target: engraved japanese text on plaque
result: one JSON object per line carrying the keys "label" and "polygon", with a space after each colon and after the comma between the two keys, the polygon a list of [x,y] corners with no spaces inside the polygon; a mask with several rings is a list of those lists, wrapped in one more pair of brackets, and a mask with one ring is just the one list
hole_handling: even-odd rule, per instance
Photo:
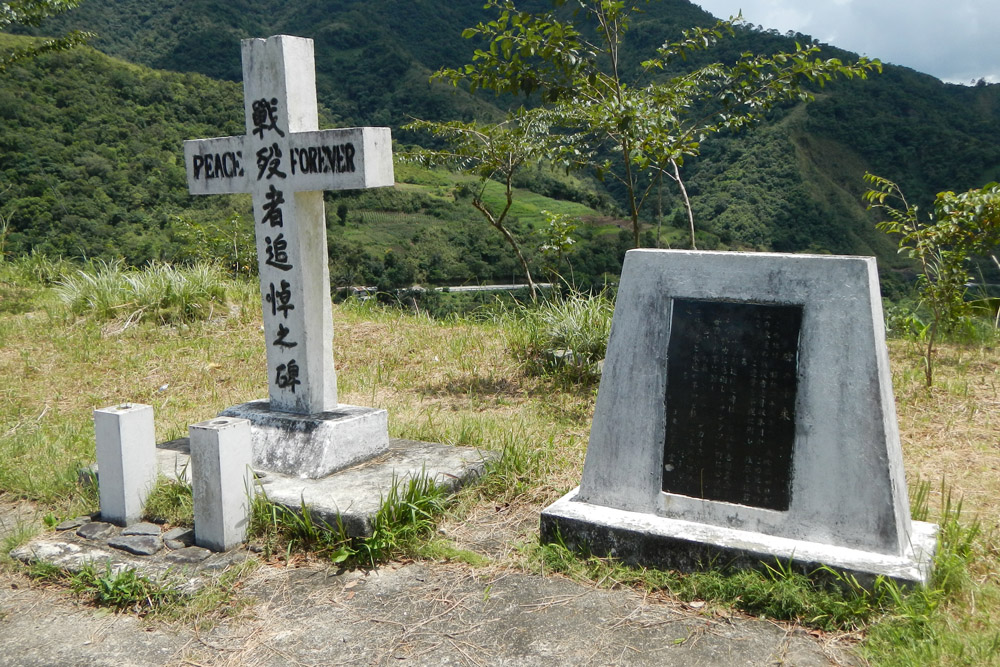
{"label": "engraved japanese text on plaque", "polygon": [[795,409],[797,386],[798,342],[802,316],[802,306],[673,299],[667,365],[666,416],[662,482],[663,492],[782,511],[789,509],[795,429]]}

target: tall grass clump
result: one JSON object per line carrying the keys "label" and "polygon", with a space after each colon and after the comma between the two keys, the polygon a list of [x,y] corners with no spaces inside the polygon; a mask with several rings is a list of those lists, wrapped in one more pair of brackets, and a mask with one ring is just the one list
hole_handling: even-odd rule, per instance
{"label": "tall grass clump", "polygon": [[143,518],[150,521],[178,526],[193,527],[193,496],[191,484],[177,479],[171,479],[161,475],[157,480],[146,499],[143,510]]}
{"label": "tall grass clump", "polygon": [[73,314],[86,315],[102,320],[125,318],[133,321],[148,320],[169,323],[207,319],[226,306],[228,293],[236,287],[217,264],[205,263],[182,267],[165,264],[155,264],[143,269],[127,268],[119,261],[106,262],[99,260],[66,276],[56,285],[56,294]]}
{"label": "tall grass clump", "polygon": [[33,249],[29,254],[6,258],[0,258],[0,282],[12,286],[26,287],[31,286],[52,286],[73,270],[73,264],[62,258],[52,258]]}
{"label": "tall grass clump", "polygon": [[594,381],[600,377],[600,367],[605,355],[614,307],[613,299],[607,291],[590,295],[574,292],[564,296],[558,295],[537,305],[519,305],[501,309],[499,320],[504,326],[508,346],[514,356],[525,364],[529,371],[538,374],[550,374],[576,381]]}
{"label": "tall grass clump", "polygon": [[30,254],[13,257],[0,257],[0,314],[11,314],[16,315],[36,310],[47,297],[45,288],[54,284],[72,269],[72,264],[60,258],[54,259],[33,250]]}
{"label": "tall grass clump", "polygon": [[395,478],[379,509],[370,519],[371,534],[366,537],[352,536],[338,518],[335,525],[316,520],[305,504],[297,511],[271,501],[263,494],[258,494],[252,501],[249,536],[263,542],[265,557],[283,551],[287,561],[295,551],[308,552],[347,567],[373,567],[417,548],[421,540],[431,534],[445,510],[449,494],[448,490],[423,473],[401,481]]}

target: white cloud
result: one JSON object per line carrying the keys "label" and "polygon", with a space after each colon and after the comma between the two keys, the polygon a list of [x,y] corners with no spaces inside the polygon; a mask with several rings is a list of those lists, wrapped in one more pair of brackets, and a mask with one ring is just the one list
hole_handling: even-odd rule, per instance
{"label": "white cloud", "polygon": [[694,0],[704,9],[717,16],[726,17],[742,12],[748,22],[785,32],[790,30],[810,35],[820,41],[890,63],[910,67],[946,80],[965,83],[982,77],[992,81],[1000,81],[1000,15],[994,0],[797,0]]}

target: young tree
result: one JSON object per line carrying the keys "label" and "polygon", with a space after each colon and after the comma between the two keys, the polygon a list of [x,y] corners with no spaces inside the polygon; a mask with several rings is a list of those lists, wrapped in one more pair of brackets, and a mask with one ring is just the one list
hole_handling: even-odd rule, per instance
{"label": "young tree", "polygon": [[[444,140],[449,148],[442,150],[417,149],[408,156],[431,166],[444,164],[479,177],[478,188],[473,191],[472,204],[490,224],[501,233],[516,255],[526,278],[532,299],[536,299],[536,287],[526,258],[507,223],[514,197],[513,179],[517,171],[544,158],[553,149],[548,126],[537,111],[529,111],[522,108],[500,123],[414,121],[406,129],[427,131]],[[490,203],[485,195],[487,187],[491,182],[500,182],[505,195],[499,207]]]}
{"label": "young tree", "polygon": [[921,301],[931,314],[931,321],[925,333],[924,364],[926,387],[933,385],[933,357],[936,344],[942,332],[954,326],[969,311],[966,299],[967,286],[972,279],[969,269],[970,258],[987,255],[1000,245],[1000,185],[993,183],[959,194],[949,191],[938,193],[933,205],[933,211],[922,221],[918,207],[909,203],[896,183],[867,172],[863,179],[873,187],[864,194],[864,200],[872,207],[883,209],[890,218],[876,225],[881,231],[899,236],[899,251],[917,259],[923,270],[918,282]]}
{"label": "young tree", "polygon": [[[11,0],[0,4],[0,33],[13,24],[36,27],[47,17],[75,8],[82,0]],[[61,37],[46,40],[35,46],[11,49],[5,52],[0,52],[0,73],[4,72],[10,65],[48,52],[67,49],[85,42],[92,34],[80,31],[73,31]]]}
{"label": "young tree", "polygon": [[[572,265],[569,261],[569,256],[575,248],[576,241],[572,235],[576,230],[579,219],[572,216],[543,210],[542,213],[547,224],[543,232],[543,242],[539,250],[545,261],[544,268],[548,274],[550,282],[554,284],[562,281],[573,287]],[[571,273],[569,281],[561,274],[565,262]]]}
{"label": "young tree", "polygon": [[[739,130],[762,118],[767,111],[783,100],[812,98],[803,86],[810,82],[821,85],[837,76],[866,77],[870,71],[882,69],[880,63],[863,58],[852,64],[817,58],[818,46],[797,47],[794,52],[766,56],[744,53],[732,64],[715,63],[674,75],[674,66],[691,52],[708,49],[724,38],[734,37],[742,18],[719,22],[711,28],[693,28],[684,32],[681,41],[665,43],[641,68],[634,81],[624,69],[622,52],[635,8],[623,0],[578,0],[579,7],[568,21],[559,9],[567,0],[553,0],[554,12],[533,13],[520,11],[513,0],[488,0],[487,6],[498,10],[497,18],[464,31],[464,37],[484,40],[488,48],[475,51],[472,63],[459,68],[442,70],[435,75],[458,85],[504,93],[539,97],[546,125],[560,130],[549,158],[567,167],[592,169],[598,177],[616,179],[624,188],[635,247],[640,245],[640,211],[664,174],[679,185],[689,212],[691,243],[695,247],[694,220],[679,171],[686,156],[698,156],[702,140],[723,130]],[[593,40],[574,21],[581,19],[593,25]]]}

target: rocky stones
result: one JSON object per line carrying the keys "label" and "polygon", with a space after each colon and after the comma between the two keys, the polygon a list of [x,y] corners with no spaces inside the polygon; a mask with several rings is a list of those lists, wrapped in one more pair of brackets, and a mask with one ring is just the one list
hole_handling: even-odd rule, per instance
{"label": "rocky stones", "polygon": [[116,533],[116,527],[109,523],[96,521],[92,521],[82,525],[76,532],[77,535],[88,540],[100,540],[107,539]]}
{"label": "rocky stones", "polygon": [[165,560],[175,563],[184,564],[197,564],[209,558],[213,554],[210,550],[200,547],[194,546],[190,546],[171,551],[165,555]]}
{"label": "rocky stones", "polygon": [[[65,529],[40,537],[10,552],[11,557],[26,564],[43,562],[73,573],[89,567],[102,571],[109,567],[113,572],[133,571],[159,584],[185,594],[192,594],[210,582],[224,570],[243,562],[249,555],[245,548],[223,553],[215,553],[205,548],[193,546],[193,532],[192,528],[178,527],[164,531],[162,526],[150,523],[138,523],[124,529],[102,521],[92,521],[89,516],[65,521]],[[82,520],[82,524],[72,530]]]}
{"label": "rocky stones", "polygon": [[128,527],[124,528],[121,533],[124,536],[159,536],[161,532],[161,527],[155,524],[145,522],[141,522]]}
{"label": "rocky stones", "polygon": [[162,538],[165,545],[172,550],[179,550],[194,545],[194,533],[192,529],[177,527],[163,533]]}
{"label": "rocky stones", "polygon": [[62,522],[55,527],[55,530],[59,532],[78,528],[91,521],[91,516],[80,516],[75,518],[66,520]]}
{"label": "rocky stones", "polygon": [[157,535],[125,535],[108,540],[108,546],[118,549],[126,551],[135,555],[150,556],[155,554],[163,549],[164,543],[162,539]]}

